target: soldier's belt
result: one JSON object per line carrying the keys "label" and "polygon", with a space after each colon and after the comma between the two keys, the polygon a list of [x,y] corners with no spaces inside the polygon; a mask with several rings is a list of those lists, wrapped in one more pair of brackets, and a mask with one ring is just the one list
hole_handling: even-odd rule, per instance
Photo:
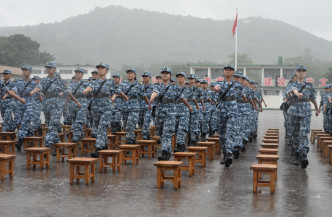
{"label": "soldier's belt", "polygon": [[249,101],[238,100],[237,103],[249,103]]}
{"label": "soldier's belt", "polygon": [[211,102],[208,100],[204,100],[204,103]]}
{"label": "soldier's belt", "polygon": [[307,99],[300,99],[296,98],[291,100],[293,101],[291,102],[309,102],[309,100]]}
{"label": "soldier's belt", "polygon": [[93,97],[95,98],[100,98],[109,97],[109,94],[98,94]]}
{"label": "soldier's belt", "polygon": [[167,99],[164,100],[164,99],[159,103],[166,104],[175,103],[175,100]]}
{"label": "soldier's belt", "polygon": [[46,94],[45,97],[48,98],[55,98],[60,96],[57,94]]}
{"label": "soldier's belt", "polygon": [[139,99],[139,97],[135,96],[128,96],[128,99]]}
{"label": "soldier's belt", "polygon": [[82,94],[80,95],[74,95],[75,98],[86,98],[86,95]]}
{"label": "soldier's belt", "polygon": [[236,101],[235,97],[223,97],[225,98],[221,99],[221,101]]}

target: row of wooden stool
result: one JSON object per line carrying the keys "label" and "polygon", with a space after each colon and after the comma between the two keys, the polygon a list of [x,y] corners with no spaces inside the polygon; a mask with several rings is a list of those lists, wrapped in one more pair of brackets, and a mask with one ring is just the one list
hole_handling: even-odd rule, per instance
{"label": "row of wooden stool", "polygon": [[[257,193],[258,186],[266,187],[270,187],[271,194],[274,194],[277,177],[277,162],[279,159],[278,151],[279,141],[279,129],[268,129],[264,137],[261,146],[263,147],[259,149],[259,153],[256,157],[258,164],[252,164],[250,168],[253,172],[253,193]],[[270,180],[262,180],[262,175],[270,175]]]}
{"label": "row of wooden stool", "polygon": [[323,155],[324,157],[329,159],[329,163],[332,164],[332,135],[320,129],[311,129],[310,142],[314,145],[317,139],[317,147],[319,151],[323,152]]}

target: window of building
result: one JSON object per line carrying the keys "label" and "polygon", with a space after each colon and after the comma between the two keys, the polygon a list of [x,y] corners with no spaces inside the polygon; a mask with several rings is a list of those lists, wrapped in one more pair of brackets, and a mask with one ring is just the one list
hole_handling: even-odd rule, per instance
{"label": "window of building", "polygon": [[264,95],[279,95],[279,91],[281,90],[264,90]]}
{"label": "window of building", "polygon": [[205,69],[195,69],[195,73],[198,78],[200,79],[204,79],[204,77],[208,77],[208,69],[207,68]]}
{"label": "window of building", "polygon": [[[272,78],[270,80],[272,81],[268,81],[270,85],[265,85],[268,86],[278,86],[278,79],[280,76],[280,68],[265,68],[264,71],[264,79]],[[265,80],[264,82],[266,82]]]}
{"label": "window of building", "polygon": [[211,68],[211,79],[216,79],[218,77],[223,77],[224,76],[223,69],[215,69]]}
{"label": "window of building", "polygon": [[84,69],[84,70],[83,74],[87,74],[88,72],[88,71]]}
{"label": "window of building", "polygon": [[47,72],[44,68],[43,73],[43,74],[47,74]]}
{"label": "window of building", "polygon": [[32,74],[42,74],[42,70],[34,70],[33,69]]}
{"label": "window of building", "polygon": [[74,72],[71,70],[60,70],[60,72],[59,70],[60,74],[71,74]]}

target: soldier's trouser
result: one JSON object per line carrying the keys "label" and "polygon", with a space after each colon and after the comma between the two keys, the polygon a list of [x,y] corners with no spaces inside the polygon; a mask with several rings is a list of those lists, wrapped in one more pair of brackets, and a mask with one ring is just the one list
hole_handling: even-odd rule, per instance
{"label": "soldier's trouser", "polygon": [[149,138],[149,134],[150,124],[152,120],[152,110],[150,110],[148,109],[144,116],[144,120],[142,130],[142,135],[143,139],[145,139]]}
{"label": "soldier's trouser", "polygon": [[41,125],[41,120],[40,118],[41,114],[42,104],[36,104],[35,106],[32,123],[33,130],[38,130],[42,128]]}
{"label": "soldier's trouser", "polygon": [[138,122],[139,111],[130,111],[129,113],[128,111],[127,118],[128,116],[126,127],[125,129],[126,133],[126,142],[129,143],[133,143],[135,140],[135,133],[134,131]]}
{"label": "soldier's trouser", "polygon": [[203,111],[202,114],[202,126],[201,133],[204,134],[208,134],[210,129],[209,130],[210,117],[211,119],[210,112],[208,111]]}
{"label": "soldier's trouser", "polygon": [[1,115],[3,120],[2,127],[2,132],[8,132],[13,131],[13,116],[12,118],[13,110],[13,106],[8,103],[3,102],[2,104],[1,111]]}
{"label": "soldier's trouser", "polygon": [[188,112],[186,113],[176,117],[176,129],[175,127],[176,135],[176,143],[181,145],[185,145],[185,137],[188,132],[189,126],[189,121],[190,113]]}
{"label": "soldier's trouser", "polygon": [[210,121],[209,126],[210,132],[215,132],[217,129],[216,118],[217,114],[216,116],[216,111],[214,110],[212,110],[210,114]]}
{"label": "soldier's trouser", "polygon": [[92,113],[93,117],[93,127],[92,132],[96,137],[96,142],[95,146],[97,149],[101,149],[107,145],[107,130],[110,125],[111,113],[112,111],[110,110],[106,111],[102,111],[98,109],[93,109]]}
{"label": "soldier's trouser", "polygon": [[309,142],[307,134],[310,132],[310,127],[311,117],[302,117],[290,115],[291,117],[291,123],[293,130],[292,148],[297,152],[301,154],[307,154],[309,151]]}
{"label": "soldier's trouser", "polygon": [[34,110],[36,106],[34,105],[26,105],[26,106],[22,112],[23,115],[20,128],[18,134],[19,139],[23,139],[28,136],[33,136],[33,131],[32,122],[35,116],[35,110]]}
{"label": "soldier's trouser", "polygon": [[113,133],[118,132],[122,131],[121,130],[121,123],[122,113],[119,109],[115,108],[112,113],[112,117],[111,122],[112,131]]}
{"label": "soldier's trouser", "polygon": [[19,102],[16,102],[16,106],[14,110],[13,109],[14,115],[14,126],[12,127],[17,128],[18,128],[23,118],[23,113],[25,109],[24,105]]}
{"label": "soldier's trouser", "polygon": [[323,128],[325,132],[328,132],[328,120],[327,116],[323,111]]}
{"label": "soldier's trouser", "polygon": [[235,144],[235,133],[237,132],[236,127],[236,118],[234,117],[219,117],[219,136],[220,146],[223,151],[224,152],[229,153],[233,153]]}
{"label": "soldier's trouser", "polygon": [[193,142],[197,142],[199,138],[200,128],[199,123],[200,125],[199,118],[199,113],[197,111],[193,111],[190,116],[189,131],[190,140]]}
{"label": "soldier's trouser", "polygon": [[71,114],[72,126],[73,136],[73,140],[77,141],[83,138],[84,138],[84,131],[83,126],[86,122],[87,116],[87,105],[85,101],[80,101],[81,105],[83,105],[79,108],[80,107],[76,106],[71,109],[72,113]]}
{"label": "soldier's trouser", "polygon": [[141,128],[139,129],[143,128],[144,120],[146,112],[148,112],[149,109],[147,108],[141,108],[139,112],[138,127],[139,128]]}
{"label": "soldier's trouser", "polygon": [[128,116],[129,112],[127,111],[122,111],[122,116],[123,126],[122,124],[123,129],[126,129],[127,122],[128,120]]}
{"label": "soldier's trouser", "polygon": [[165,112],[158,112],[158,116],[156,126],[161,134],[161,150],[164,150],[170,152],[172,151],[171,137],[175,130],[175,114],[168,114]]}
{"label": "soldier's trouser", "polygon": [[48,116],[50,119],[48,127],[48,132],[45,138],[45,143],[46,147],[52,147],[53,145],[54,144],[59,142],[60,140],[58,133],[59,127],[60,125],[61,127],[60,121],[63,109],[61,108],[53,108],[46,112],[45,116]]}

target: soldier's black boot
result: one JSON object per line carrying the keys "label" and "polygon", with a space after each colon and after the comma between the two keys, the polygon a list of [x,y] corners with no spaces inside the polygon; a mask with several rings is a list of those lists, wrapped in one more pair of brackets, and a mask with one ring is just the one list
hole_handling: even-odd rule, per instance
{"label": "soldier's black boot", "polygon": [[223,155],[220,161],[220,164],[225,164],[226,160],[226,152],[223,152]]}
{"label": "soldier's black boot", "polygon": [[158,161],[165,161],[169,160],[170,156],[169,157],[170,153],[168,151],[164,150],[162,150],[162,156],[158,157]]}
{"label": "soldier's black boot", "polygon": [[98,158],[99,156],[98,152],[104,149],[100,148],[96,148],[95,152],[92,152],[91,155],[92,158]]}
{"label": "soldier's black boot", "polygon": [[232,163],[232,153],[227,153],[226,156],[225,167],[229,167]]}
{"label": "soldier's black boot", "polygon": [[291,156],[295,156],[295,149],[293,148],[291,148]]}
{"label": "soldier's black boot", "polygon": [[237,146],[236,145],[234,152],[234,158],[237,159],[238,159],[238,158],[240,154],[239,149],[241,149]]}
{"label": "soldier's black boot", "polygon": [[177,144],[177,147],[174,151],[174,153],[179,152],[184,152],[186,149],[184,144]]}
{"label": "soldier's black boot", "polygon": [[307,158],[307,155],[305,154],[301,154],[300,158],[301,162],[301,167],[302,169],[306,169],[306,168],[309,164],[309,162]]}
{"label": "soldier's black boot", "polygon": [[206,134],[205,133],[203,134],[202,132],[201,137],[201,141],[206,141]]}
{"label": "soldier's black boot", "polygon": [[23,139],[19,139],[15,145],[18,152],[22,151],[21,150],[22,144],[23,143]]}
{"label": "soldier's black boot", "polygon": [[40,136],[42,136],[42,129],[38,129],[37,135]]}
{"label": "soldier's black boot", "polygon": [[294,165],[298,166],[300,163],[300,156],[299,152],[295,152],[295,159],[293,163],[294,163]]}

